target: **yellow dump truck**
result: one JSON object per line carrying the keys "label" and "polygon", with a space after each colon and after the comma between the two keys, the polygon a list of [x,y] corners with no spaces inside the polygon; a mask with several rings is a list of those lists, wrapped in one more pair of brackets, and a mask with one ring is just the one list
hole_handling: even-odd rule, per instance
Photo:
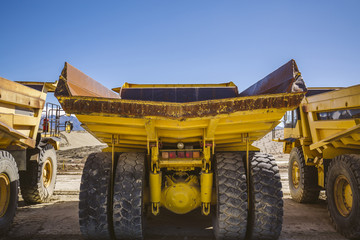
{"label": "yellow dump truck", "polygon": [[284,143],[284,153],[290,153],[289,166],[289,185],[292,198],[297,202],[310,203],[318,199],[320,190],[326,190],[329,215],[337,230],[346,237],[352,239],[360,239],[360,113],[360,85],[344,88],[309,88],[306,96],[298,108],[287,112],[285,116]]}
{"label": "yellow dump truck", "polygon": [[279,170],[272,156],[260,153],[250,143],[262,137],[276,126],[286,111],[296,109],[305,95],[306,88],[294,60],[292,60],[239,94],[236,85],[231,82],[222,84],[134,84],[126,83],[121,87],[110,90],[67,63],[61,73],[55,94],[63,108],[67,113],[76,115],[85,128],[97,138],[109,146],[100,153],[91,154],[86,161],[83,172],[80,192],[79,215],[80,229],[85,238],[90,239],[109,238],[113,236],[117,239],[142,239],[144,235],[143,228],[145,219],[144,215],[148,211],[157,216],[165,208],[177,214],[185,214],[196,209],[205,215],[213,215],[214,225],[214,234],[217,239],[277,239],[282,229],[283,203]]}
{"label": "yellow dump truck", "polygon": [[[19,185],[19,178],[22,197],[26,202],[33,203],[45,202],[49,200],[54,191],[56,176],[56,168],[57,164],[55,150],[58,146],[58,142],[54,132],[51,134],[43,135],[39,132],[39,128],[46,97],[48,91],[54,91],[56,87],[56,83],[41,83],[29,82],[20,84],[0,77],[0,237],[7,232],[15,215],[18,201]],[[45,117],[43,124],[45,133],[54,128],[48,124],[54,124]]]}

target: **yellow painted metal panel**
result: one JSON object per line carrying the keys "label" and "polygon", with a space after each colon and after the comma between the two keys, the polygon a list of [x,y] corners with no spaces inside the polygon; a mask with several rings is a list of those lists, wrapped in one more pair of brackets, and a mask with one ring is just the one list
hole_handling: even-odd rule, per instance
{"label": "yellow painted metal panel", "polygon": [[0,115],[1,135],[11,139],[2,141],[1,147],[5,148],[11,145],[25,147],[35,147],[35,143],[40,121],[42,109],[43,109],[46,97],[46,92],[36,90],[23,85],[0,77]]}
{"label": "yellow painted metal panel", "polygon": [[[335,141],[340,140],[340,139],[345,137],[346,139],[349,135],[350,137],[352,133],[355,133],[360,132],[360,124],[358,125],[357,125],[345,130],[346,131],[339,131],[339,132],[321,140],[322,141],[315,142],[314,144],[310,145],[310,149],[312,150],[329,144],[334,144],[333,141]],[[337,143],[335,144],[339,146],[341,145],[342,146],[345,144]]]}
{"label": "yellow painted metal panel", "polygon": [[100,132],[112,134],[120,134],[135,135],[139,135],[146,136],[147,134],[144,128],[139,128],[123,126],[109,125],[92,124],[88,124],[87,126],[91,132]]}
{"label": "yellow painted metal panel", "polygon": [[187,138],[198,137],[203,136],[203,129],[184,130],[165,130],[159,129],[158,132],[158,137],[172,138],[179,139]]}
{"label": "yellow painted metal panel", "polygon": [[18,115],[14,115],[13,118],[13,124],[16,125],[31,126],[35,126],[39,123],[40,119],[36,117],[28,116]]}
{"label": "yellow painted metal panel", "polygon": [[173,168],[194,167],[201,167],[203,166],[203,162],[202,159],[181,159],[176,158],[172,159],[161,159],[159,162],[159,167],[161,168],[165,167],[169,168]]}
{"label": "yellow painted metal panel", "polygon": [[351,87],[341,89],[312,96],[307,98],[308,103],[306,106],[307,111],[310,112],[332,111],[334,110],[341,109],[360,108],[360,85],[356,85]]}

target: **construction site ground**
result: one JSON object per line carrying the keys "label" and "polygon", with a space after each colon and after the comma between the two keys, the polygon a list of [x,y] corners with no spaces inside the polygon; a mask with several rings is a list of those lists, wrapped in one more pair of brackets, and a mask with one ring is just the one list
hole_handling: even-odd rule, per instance
{"label": "construction site ground", "polygon": [[[93,152],[99,151],[104,147],[89,134],[85,132],[76,132],[69,134],[64,134],[63,150],[57,152],[59,171],[54,195],[51,202],[37,205],[26,205],[20,196],[18,211],[11,229],[7,236],[0,237],[0,239],[63,239],[71,240],[82,239],[80,232],[78,220],[78,197],[80,185],[82,168],[87,155]],[[281,143],[271,142],[271,133],[261,140],[255,143],[262,151],[271,153],[276,157],[280,170],[284,196],[284,208],[283,229],[279,240],[297,240],[316,239],[320,240],[345,239],[334,230],[329,218],[326,207],[326,198],[323,192],[317,203],[313,204],[300,204],[292,201],[289,194],[287,170],[288,154],[281,154]],[[148,216],[145,228],[145,239],[182,239],[186,240],[195,239],[213,239],[212,226],[212,217],[202,216],[199,209],[185,215],[177,215],[163,209],[159,217]],[[83,144],[82,147],[71,143],[81,138]],[[282,133],[280,129],[277,133],[278,138]]]}

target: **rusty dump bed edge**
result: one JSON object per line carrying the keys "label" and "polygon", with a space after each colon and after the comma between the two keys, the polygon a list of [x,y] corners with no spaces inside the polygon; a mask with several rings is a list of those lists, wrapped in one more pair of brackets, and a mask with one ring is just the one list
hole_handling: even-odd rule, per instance
{"label": "rusty dump bed edge", "polygon": [[[120,88],[115,88],[111,91],[101,84],[66,62],[59,78],[59,83],[55,92],[55,97],[68,97],[83,96],[92,97],[113,98],[118,99],[120,98],[132,100],[151,101],[178,102],[161,96],[168,94],[166,91],[177,94],[176,88],[180,91],[178,94],[185,95],[192,95],[194,91],[198,94],[198,92],[207,89],[213,89],[212,92],[217,91],[222,91],[229,89],[227,93],[225,91],[217,96],[213,94],[205,93],[209,96],[196,96],[196,98],[191,98],[186,101],[182,100],[179,102],[189,102],[205,100],[210,100],[228,98],[272,94],[282,93],[305,92],[306,88],[294,59],[290,61],[257,82],[239,94],[236,86],[233,82],[217,84],[136,84],[126,83]],[[148,96],[143,97],[141,93],[145,91]],[[122,96],[124,91],[132,93]],[[162,88],[164,91],[160,91]]]}
{"label": "rusty dump bed edge", "polygon": [[[126,117],[136,117],[155,116],[181,120],[181,119],[198,117],[215,116],[219,114],[227,114],[239,111],[247,111],[257,109],[286,108],[293,108],[299,105],[303,97],[306,89],[295,61],[291,60],[282,66],[238,95],[240,97],[233,97],[221,99],[211,99],[203,101],[195,101],[183,103],[164,102],[154,101],[145,101],[142,99],[120,99],[118,95],[67,63],[66,62],[60,77],[58,86],[55,92],[55,95],[66,112],[74,114],[113,114]],[[226,84],[218,84],[221,89],[226,87],[233,88],[237,86],[232,83]],[[123,88],[129,89],[130,84],[125,83]],[[200,85],[203,88],[209,87],[206,84]],[[168,85],[173,89],[176,84]],[[156,90],[156,83],[151,88]],[[178,84],[182,87],[187,86],[186,84]],[[197,84],[189,84],[193,88]],[[167,85],[157,85],[162,88]],[[217,84],[210,84],[213,88]],[[114,90],[121,92],[121,89]]]}
{"label": "rusty dump bed edge", "polygon": [[[252,86],[251,90],[238,94],[235,88],[235,96],[221,99],[211,99],[200,101],[181,102],[165,101],[145,101],[141,99],[121,99],[118,94],[112,92],[108,89],[66,63],[59,80],[55,95],[66,112],[76,115],[85,128],[101,141],[110,144],[112,138],[116,137],[118,142],[115,147],[120,151],[131,149],[145,149],[148,142],[158,138],[165,142],[172,143],[180,141],[187,142],[197,142],[204,139],[215,141],[218,150],[238,150],[244,147],[244,134],[249,137],[250,143],[263,136],[276,126],[286,111],[295,109],[300,104],[306,92],[305,86],[294,60],[292,60]],[[193,90],[195,88],[217,88],[216,84],[207,85],[181,84],[180,88]],[[149,90],[156,90],[157,86],[166,90],[167,84],[144,86]],[[234,89],[235,85],[228,82],[228,84],[219,84],[219,89],[228,87]],[[144,85],[133,85],[126,83],[122,88],[138,88]],[[193,99],[203,99],[210,96],[202,95]],[[172,84],[168,87],[175,90],[178,85]],[[86,79],[91,79],[89,84],[85,84]],[[117,88],[115,90],[121,93],[121,89]],[[253,96],[245,96],[251,92]],[[202,91],[194,91],[198,94]],[[228,91],[233,95],[234,91]],[[271,95],[269,91],[275,91]],[[80,86],[84,86],[81,90]]]}
{"label": "rusty dump bed edge", "polygon": [[[226,84],[175,84],[166,85],[164,84],[140,85],[125,83],[122,88],[127,91],[131,90],[135,90],[131,96],[126,99],[120,99],[121,88],[114,88],[119,94],[113,92],[72,66],[66,62],[59,79],[59,83],[54,95],[59,99],[64,110],[70,113],[98,113],[127,115],[139,117],[143,115],[163,116],[173,118],[179,118],[213,116],[217,114],[229,113],[233,111],[245,111],[256,109],[290,107],[297,105],[303,96],[301,93],[307,91],[297,66],[295,60],[291,60],[238,95],[236,85],[231,82]],[[172,103],[174,99],[166,101],[170,97],[162,98],[158,93],[155,97],[153,92],[147,97],[141,97],[142,91],[155,91],[162,89],[159,94],[166,95],[166,88],[173,94],[177,94],[176,87],[186,88],[179,93],[182,95],[192,95],[204,89],[214,88],[216,90],[217,85],[219,90],[228,88],[233,90],[221,93],[216,96],[212,90],[212,96],[207,90],[206,95],[189,97],[190,100],[183,105],[177,105]],[[184,103],[184,97],[179,96],[182,100],[179,102]],[[163,102],[159,105],[154,102]],[[252,96],[266,95],[259,97]],[[219,96],[222,96],[219,101]]]}
{"label": "rusty dump bed edge", "polygon": [[258,109],[287,108],[296,108],[304,97],[304,93],[293,93],[291,94],[279,94],[250,97],[241,97],[218,100],[212,100],[195,102],[183,104],[175,103],[168,103],[144,101],[137,101],[118,99],[101,98],[79,97],[58,97],[63,109],[68,113],[75,114],[87,114],[92,115],[96,114],[107,115],[115,115],[125,117],[131,117],[142,118],[148,116],[153,116],[181,120],[188,118],[208,117],[242,111],[248,111]]}

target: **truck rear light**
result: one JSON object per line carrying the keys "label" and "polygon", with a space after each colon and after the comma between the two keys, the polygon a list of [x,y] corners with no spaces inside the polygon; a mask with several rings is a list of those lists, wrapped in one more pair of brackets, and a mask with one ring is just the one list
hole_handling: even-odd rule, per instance
{"label": "truck rear light", "polygon": [[177,153],[178,157],[179,158],[185,158],[185,152],[179,152]]}
{"label": "truck rear light", "polygon": [[169,158],[176,158],[177,156],[176,157],[176,152],[169,152]]}
{"label": "truck rear light", "polygon": [[169,158],[169,153],[167,152],[162,152],[162,158],[165,159]]}
{"label": "truck rear light", "polygon": [[200,156],[200,152],[193,152],[193,158],[199,158]]}
{"label": "truck rear light", "polygon": [[193,152],[187,151],[186,154],[186,158],[192,158],[193,156]]}

